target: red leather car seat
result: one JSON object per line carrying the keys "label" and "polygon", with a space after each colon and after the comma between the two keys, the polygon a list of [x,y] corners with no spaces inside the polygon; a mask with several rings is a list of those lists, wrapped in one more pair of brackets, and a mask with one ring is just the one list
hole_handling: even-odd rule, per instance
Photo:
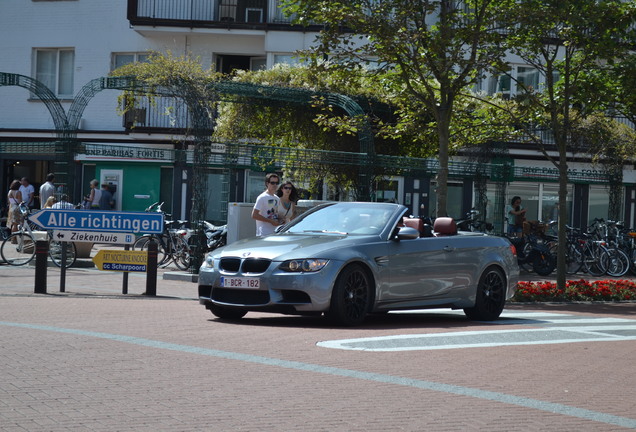
{"label": "red leather car seat", "polygon": [[418,218],[410,218],[404,217],[403,220],[404,226],[413,228],[415,229],[420,233],[420,237],[422,237],[424,230],[423,224],[423,220]]}
{"label": "red leather car seat", "polygon": [[435,236],[442,236],[457,235],[457,229],[456,224],[453,218],[447,217],[439,217],[435,219],[433,229]]}

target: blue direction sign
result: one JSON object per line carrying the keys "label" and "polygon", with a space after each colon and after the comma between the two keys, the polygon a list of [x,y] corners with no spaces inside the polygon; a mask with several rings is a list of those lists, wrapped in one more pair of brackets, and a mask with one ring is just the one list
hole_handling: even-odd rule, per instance
{"label": "blue direction sign", "polygon": [[164,217],[162,213],[106,211],[79,210],[73,209],[44,209],[30,216],[30,220],[34,222],[46,230],[63,230],[130,233],[137,233],[158,234],[162,232],[164,227]]}

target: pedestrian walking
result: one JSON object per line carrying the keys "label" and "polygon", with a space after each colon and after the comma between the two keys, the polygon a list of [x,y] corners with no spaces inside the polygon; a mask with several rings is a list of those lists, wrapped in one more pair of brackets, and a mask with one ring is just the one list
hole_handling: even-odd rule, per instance
{"label": "pedestrian walking", "polygon": [[296,204],[299,198],[298,191],[291,181],[286,181],[281,184],[276,193],[279,198],[278,217],[279,221],[284,224],[290,222],[295,216],[296,208]]}

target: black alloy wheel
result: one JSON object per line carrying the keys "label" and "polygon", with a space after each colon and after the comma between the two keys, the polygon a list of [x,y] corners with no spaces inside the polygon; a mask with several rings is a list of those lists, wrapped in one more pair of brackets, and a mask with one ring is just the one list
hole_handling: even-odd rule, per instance
{"label": "black alloy wheel", "polygon": [[355,326],[362,323],[370,309],[372,280],[367,271],[360,264],[351,264],[343,269],[337,279],[332,292],[330,309],[327,315],[333,322],[339,325],[350,326]]}
{"label": "black alloy wheel", "polygon": [[497,319],[503,310],[506,296],[506,279],[501,270],[495,267],[490,267],[481,276],[477,289],[475,305],[470,308],[465,308],[464,312],[469,319],[479,321],[491,321]]}

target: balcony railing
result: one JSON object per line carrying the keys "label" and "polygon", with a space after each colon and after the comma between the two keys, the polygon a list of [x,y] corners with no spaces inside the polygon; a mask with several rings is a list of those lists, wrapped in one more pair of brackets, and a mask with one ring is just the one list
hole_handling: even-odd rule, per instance
{"label": "balcony railing", "polygon": [[132,25],[207,27],[230,28],[234,27],[263,28],[275,25],[290,26],[294,18],[285,16],[280,8],[281,0],[128,0],[128,18]]}

